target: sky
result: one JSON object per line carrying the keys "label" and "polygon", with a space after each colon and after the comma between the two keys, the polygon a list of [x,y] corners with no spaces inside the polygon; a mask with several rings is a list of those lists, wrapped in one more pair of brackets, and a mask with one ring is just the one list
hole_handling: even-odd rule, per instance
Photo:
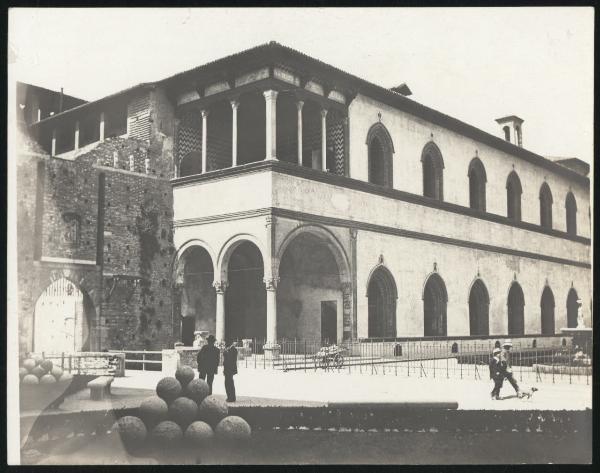
{"label": "sky", "polygon": [[594,12],[591,7],[545,7],[519,8],[310,8],[87,9],[10,9],[9,14],[9,78],[57,90],[63,87],[66,94],[93,100],[140,83],[158,80],[230,54],[274,40],[384,87],[392,87],[406,81],[413,93],[412,99],[494,134],[500,135],[495,118],[514,114],[523,118],[523,146],[543,156],[577,157],[591,163],[593,159],[593,50]]}

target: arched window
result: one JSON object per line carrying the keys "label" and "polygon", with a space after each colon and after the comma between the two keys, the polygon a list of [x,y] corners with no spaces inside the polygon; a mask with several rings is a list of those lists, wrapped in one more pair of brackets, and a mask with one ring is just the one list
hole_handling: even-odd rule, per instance
{"label": "arched window", "polygon": [[540,203],[540,224],[543,228],[552,229],[552,202],[553,204],[552,194],[548,185],[545,181],[541,186],[539,195]]}
{"label": "arched window", "polygon": [[555,300],[552,291],[549,286],[546,286],[543,291],[540,304],[541,310],[541,333],[544,335],[554,335],[555,331]]}
{"label": "arched window", "polygon": [[368,179],[370,183],[392,188],[393,184],[393,157],[394,149],[390,134],[382,123],[378,122],[371,127],[368,133],[366,143],[368,147]]}
{"label": "arched window", "polygon": [[424,336],[447,336],[447,293],[445,284],[442,278],[437,273],[433,273],[428,279],[426,283],[423,296],[424,306]]}
{"label": "arched window", "polygon": [[577,293],[575,289],[571,288],[568,293],[567,302],[567,328],[576,328],[578,324],[578,308],[579,304],[577,302],[579,298]]}
{"label": "arched window", "polygon": [[508,310],[508,335],[524,335],[524,304],[525,306],[524,295],[521,287],[517,282],[513,282],[510,289],[507,302]]}
{"label": "arched window", "polygon": [[566,221],[567,233],[571,235],[577,235],[577,206],[575,198],[571,191],[567,195],[565,204],[566,210]]}
{"label": "arched window", "polygon": [[468,172],[469,182],[470,208],[478,210],[485,212],[486,208],[486,186],[487,178],[484,166],[479,158],[475,158],[471,160]]}
{"label": "arched window", "polygon": [[396,337],[396,312],[397,290],[395,282],[393,277],[389,270],[383,266],[380,266],[375,269],[370,278],[368,286],[368,337]]}
{"label": "arched window", "polygon": [[507,179],[506,190],[507,188],[507,217],[512,220],[517,221],[521,221],[521,199],[522,189],[519,177],[515,171],[512,171],[509,175]]}
{"label": "arched window", "polygon": [[443,173],[444,165],[442,155],[438,147],[433,142],[429,142],[423,149],[421,160],[423,167],[423,195],[441,201],[443,200]]}
{"label": "arched window", "polygon": [[470,332],[470,336],[479,335],[489,335],[489,297],[487,289],[485,285],[481,279],[477,279],[472,286],[469,295],[469,310]]}

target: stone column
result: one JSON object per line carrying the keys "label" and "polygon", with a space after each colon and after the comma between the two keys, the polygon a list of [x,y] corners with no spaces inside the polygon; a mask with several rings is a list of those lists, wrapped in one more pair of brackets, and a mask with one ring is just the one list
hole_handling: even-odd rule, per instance
{"label": "stone column", "polygon": [[232,167],[238,166],[237,165],[237,112],[239,105],[239,101],[235,100],[231,100],[232,112]]}
{"label": "stone column", "polygon": [[56,130],[55,128],[52,132],[51,151],[51,156],[55,156],[56,154]]}
{"label": "stone column", "polygon": [[266,108],[266,160],[273,159],[277,160],[276,153],[276,100],[278,92],[274,90],[269,90],[262,92],[265,98]]}
{"label": "stone column", "polygon": [[99,135],[99,141],[104,141],[105,137],[105,116],[104,112],[101,112],[100,116]]}
{"label": "stone column", "polygon": [[267,329],[267,340],[264,349],[265,356],[268,358],[278,358],[279,354],[279,347],[277,344],[277,318],[276,295],[276,288],[279,278],[273,277],[263,278],[266,289]]}
{"label": "stone column", "polygon": [[207,124],[208,110],[201,110],[202,122],[202,153],[201,174],[205,173],[207,169]]}
{"label": "stone column", "polygon": [[75,125],[74,144],[74,150],[78,150],[79,148],[80,125],[80,122],[76,120]]}
{"label": "stone column", "polygon": [[298,148],[297,146],[298,152],[298,165],[302,167],[303,145],[303,130],[302,128],[303,124],[302,111],[304,103],[303,101],[299,101],[296,103],[297,107],[297,132]]}
{"label": "stone column", "polygon": [[343,340],[352,340],[352,292],[353,287],[351,282],[342,282],[343,311],[342,330],[343,336]]}
{"label": "stone column", "polygon": [[326,159],[327,149],[326,132],[327,134],[326,118],[328,111],[327,109],[321,109],[321,132],[322,138],[321,142],[322,146],[321,152],[322,164],[322,170],[325,171],[327,170],[327,163]]}
{"label": "stone column", "polygon": [[228,281],[216,281],[212,284],[216,292],[216,324],[215,337],[217,342],[225,342],[225,292],[228,285]]}

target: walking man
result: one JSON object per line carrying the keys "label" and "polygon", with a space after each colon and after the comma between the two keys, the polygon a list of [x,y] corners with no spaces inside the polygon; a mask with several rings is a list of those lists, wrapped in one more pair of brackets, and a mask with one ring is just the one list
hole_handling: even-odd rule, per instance
{"label": "walking man", "polygon": [[513,376],[511,363],[510,356],[510,351],[512,347],[512,343],[510,338],[503,343],[503,345],[500,358],[502,363],[505,368],[504,376],[503,377],[507,379],[516,392],[518,398],[521,398],[523,395],[516,381]]}
{"label": "walking man", "polygon": [[207,344],[202,347],[198,353],[197,360],[199,375],[200,379],[206,380],[209,387],[209,394],[212,394],[212,387],[214,376],[218,371],[218,367],[220,356],[220,352],[218,348],[214,346],[215,342],[215,338],[212,334],[207,337]]}
{"label": "walking man", "polygon": [[235,386],[233,377],[237,372],[237,362],[238,352],[234,342],[224,350],[224,361],[223,363],[224,367],[225,387],[227,398],[227,402],[235,402],[236,400]]}
{"label": "walking man", "polygon": [[494,387],[491,392],[491,396],[492,400],[499,400],[499,394],[502,387],[504,378],[506,373],[505,367],[505,363],[501,359],[501,348],[494,348],[490,362],[489,369],[490,367],[490,377],[494,382]]}

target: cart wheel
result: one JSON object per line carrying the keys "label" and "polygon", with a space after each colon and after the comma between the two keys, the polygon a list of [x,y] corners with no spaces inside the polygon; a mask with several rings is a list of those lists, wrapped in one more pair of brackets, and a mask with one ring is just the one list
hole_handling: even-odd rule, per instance
{"label": "cart wheel", "polygon": [[340,354],[336,354],[334,358],[334,361],[336,368],[340,369],[343,366],[344,362],[344,357]]}

